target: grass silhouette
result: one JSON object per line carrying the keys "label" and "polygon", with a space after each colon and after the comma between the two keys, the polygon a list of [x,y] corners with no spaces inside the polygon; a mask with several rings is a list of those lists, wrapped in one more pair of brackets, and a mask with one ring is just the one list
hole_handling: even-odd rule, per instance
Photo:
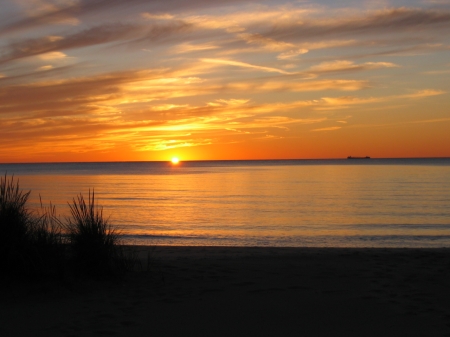
{"label": "grass silhouette", "polygon": [[69,204],[71,215],[65,227],[68,234],[69,240],[74,266],[80,272],[88,274],[95,277],[121,273],[125,271],[131,261],[128,261],[120,241],[121,235],[120,231],[108,223],[108,219],[103,216],[103,209],[95,203],[95,191],[89,192],[88,198],[87,202],[81,194],[74,198],[72,204]]}
{"label": "grass silhouette", "polygon": [[19,189],[18,181],[14,183],[14,177],[8,179],[6,175],[0,178],[0,268],[5,271],[4,276],[11,275],[21,274],[32,267],[33,263],[30,259],[32,258],[30,250],[31,239],[33,234],[32,229],[33,225],[31,215],[25,206],[29,196],[30,192],[25,193]]}
{"label": "grass silhouette", "polygon": [[71,215],[63,222],[57,217],[55,208],[51,203],[47,208],[42,205],[39,211],[33,212],[27,208],[27,203],[30,193],[19,189],[19,180],[15,181],[14,176],[8,178],[6,174],[0,180],[0,268],[3,280],[45,278],[62,279],[69,277],[87,277],[103,278],[122,275],[126,272],[133,269],[137,262],[136,257],[127,253],[121,241],[121,233],[104,218],[102,208],[96,204],[94,191],[89,193],[87,202],[81,194],[69,204]]}

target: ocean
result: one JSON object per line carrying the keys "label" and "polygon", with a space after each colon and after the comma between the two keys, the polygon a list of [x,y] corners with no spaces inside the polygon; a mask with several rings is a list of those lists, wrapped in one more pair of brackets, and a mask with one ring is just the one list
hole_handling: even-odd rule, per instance
{"label": "ocean", "polygon": [[0,172],[19,180],[20,188],[26,191],[31,190],[29,208],[38,210],[41,199],[45,206],[52,202],[62,220],[69,215],[68,203],[81,193],[86,199],[90,191],[95,191],[95,197],[109,221],[121,229],[126,243],[152,245],[249,246],[305,247],[450,247],[450,158],[430,159],[367,159],[243,161],[198,161],[180,162],[177,166],[167,162],[60,163],[0,164]]}

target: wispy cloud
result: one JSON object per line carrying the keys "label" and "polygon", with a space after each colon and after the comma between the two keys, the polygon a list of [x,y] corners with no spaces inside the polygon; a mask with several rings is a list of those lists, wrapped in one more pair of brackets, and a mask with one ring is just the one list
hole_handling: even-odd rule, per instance
{"label": "wispy cloud", "polygon": [[62,55],[61,51],[90,46],[97,45],[121,39],[128,36],[142,32],[142,27],[131,25],[104,25],[82,30],[82,31],[65,36],[46,36],[41,38],[29,39],[24,39],[20,41],[12,43],[3,48],[2,56],[0,58],[0,64],[26,57],[37,55]]}
{"label": "wispy cloud", "polygon": [[181,0],[156,0],[149,2],[146,0],[129,0],[124,3],[123,0],[80,0],[76,1],[63,1],[58,4],[54,3],[50,5],[41,1],[39,5],[39,9],[37,13],[32,10],[33,15],[24,18],[5,25],[0,31],[0,35],[13,32],[19,30],[30,29],[47,24],[58,22],[66,22],[73,23],[74,18],[81,17],[107,11],[117,11],[121,13],[127,12],[127,8],[140,5],[145,5],[147,9],[146,13],[167,13],[172,11],[179,12],[186,9],[193,10],[197,8],[211,8],[249,2],[245,0],[214,0],[210,1],[202,0],[193,0],[188,2]]}
{"label": "wispy cloud", "polygon": [[330,97],[324,97],[320,100],[323,104],[323,107],[344,108],[351,106],[360,105],[373,105],[373,104],[386,102],[398,100],[417,99],[426,98],[445,94],[444,91],[429,89],[431,90],[422,90],[414,92],[409,94],[399,95],[394,95],[374,97],[362,98],[352,96]]}
{"label": "wispy cloud", "polygon": [[128,41],[128,43],[149,42],[153,43],[167,39],[171,35],[180,33],[189,29],[189,25],[182,22],[170,22],[172,23],[147,25],[146,26],[133,24],[109,24],[92,27],[66,36],[46,36],[41,38],[29,39],[24,39],[20,41],[14,42],[2,48],[2,55],[0,58],[0,64],[30,56],[43,55],[42,58],[58,55],[62,55],[62,51],[100,45],[116,41]]}
{"label": "wispy cloud", "polygon": [[366,34],[393,33],[406,32],[419,27],[422,29],[441,28],[448,28],[450,25],[450,11],[442,10],[426,10],[422,9],[401,7],[369,12],[364,15],[359,15],[342,16],[332,19],[328,17],[322,19],[308,20],[275,27],[267,31],[264,35],[270,38],[285,39],[288,41],[321,37],[325,36],[328,37],[353,34]]}
{"label": "wispy cloud", "polygon": [[398,65],[388,62],[369,62],[361,64],[356,64],[352,61],[344,60],[340,60],[338,61],[328,62],[324,62],[317,65],[311,67],[309,71],[316,73],[341,72],[344,71],[356,71],[377,69],[386,68],[391,68],[398,67]]}
{"label": "wispy cloud", "polygon": [[268,72],[275,72],[288,75],[293,73],[288,72],[281,69],[274,68],[270,67],[260,66],[242,62],[230,60],[214,59],[202,59],[203,62],[210,63],[227,66],[232,66],[236,67],[249,68],[263,71]]}
{"label": "wispy cloud", "polygon": [[450,74],[450,69],[441,69],[443,70],[427,71],[423,72],[423,74],[428,75],[441,75]]}
{"label": "wispy cloud", "polygon": [[212,44],[214,43],[195,44],[187,43],[183,43],[174,47],[173,50],[174,53],[188,53],[201,51],[205,51],[212,50],[220,48],[219,46]]}
{"label": "wispy cloud", "polygon": [[338,126],[334,126],[333,127],[329,127],[314,129],[310,131],[316,132],[327,131],[334,131],[339,130],[343,127]]}

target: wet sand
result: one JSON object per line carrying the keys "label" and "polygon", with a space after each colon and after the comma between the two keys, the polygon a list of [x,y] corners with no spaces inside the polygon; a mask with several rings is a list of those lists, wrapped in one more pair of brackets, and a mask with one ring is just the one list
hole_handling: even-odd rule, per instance
{"label": "wet sand", "polygon": [[35,289],[2,289],[0,307],[0,336],[247,336],[450,336],[450,249],[351,249],[202,247],[131,247],[139,252],[143,271],[132,273],[120,284],[89,283],[59,288],[40,286],[38,293]]}

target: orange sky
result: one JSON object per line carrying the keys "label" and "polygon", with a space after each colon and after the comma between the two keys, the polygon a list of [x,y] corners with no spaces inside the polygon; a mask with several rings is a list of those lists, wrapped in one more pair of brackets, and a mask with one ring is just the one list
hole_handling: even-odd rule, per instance
{"label": "orange sky", "polygon": [[450,2],[430,0],[390,1],[214,1],[74,0],[7,0],[0,14],[0,162],[169,160],[174,155],[183,160],[315,158],[340,158],[348,156],[397,157],[450,157]]}

